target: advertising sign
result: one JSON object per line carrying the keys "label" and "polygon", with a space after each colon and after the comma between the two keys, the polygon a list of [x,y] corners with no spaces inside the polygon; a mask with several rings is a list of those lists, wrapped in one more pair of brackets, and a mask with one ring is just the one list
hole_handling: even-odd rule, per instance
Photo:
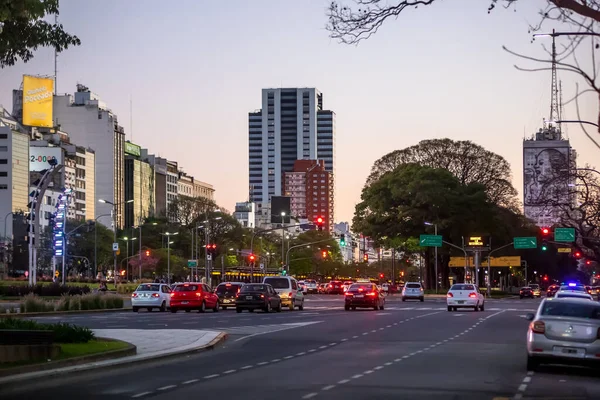
{"label": "advertising sign", "polygon": [[124,151],[127,155],[128,154],[139,157],[141,154],[141,147],[130,142],[125,142],[125,146]]}
{"label": "advertising sign", "polygon": [[28,126],[43,127],[53,127],[53,91],[54,81],[50,78],[42,78],[25,75],[23,77],[23,124]]}
{"label": "advertising sign", "polygon": [[50,167],[48,161],[52,159],[56,159],[58,165],[63,164],[62,155],[62,148],[58,147],[44,147],[30,146],[29,151],[29,172],[36,172],[44,170]]}
{"label": "advertising sign", "polygon": [[[490,262],[490,267],[521,267],[521,256],[502,256],[500,257],[491,257]],[[465,257],[450,257],[449,267],[465,267]],[[474,267],[474,257],[469,257],[468,264],[470,267]],[[481,267],[486,268],[487,266],[487,258],[483,258],[481,262]]]}

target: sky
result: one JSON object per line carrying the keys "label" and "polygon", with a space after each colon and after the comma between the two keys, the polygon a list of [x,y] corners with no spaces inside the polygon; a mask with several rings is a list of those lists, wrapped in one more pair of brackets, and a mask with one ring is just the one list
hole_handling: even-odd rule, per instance
{"label": "sky", "polygon": [[[279,0],[231,1],[185,0],[166,2],[160,0],[60,0],[60,21],[68,32],[78,35],[83,44],[59,54],[57,93],[74,93],[77,82],[86,85],[116,113],[130,140],[163,157],[177,161],[182,169],[196,178],[215,185],[217,204],[232,211],[236,202],[248,200],[248,113],[261,107],[261,88],[284,87],[317,87],[323,94],[324,108],[336,111],[336,221],[350,221],[373,162],[387,153],[416,144],[422,139],[443,138],[470,140],[503,156],[512,165],[514,186],[522,193],[522,140],[539,129],[550,108],[550,72],[520,72],[513,65],[536,67],[540,65],[521,61],[503,50],[502,46],[527,55],[545,57],[541,45],[550,39],[532,41],[527,26],[538,21],[537,11],[546,4],[544,0],[522,1],[514,11],[498,8],[488,15],[489,0],[454,0],[406,11],[396,20],[389,20],[374,37],[356,46],[340,44],[330,38],[326,29],[328,0],[284,1]],[[23,74],[54,75],[53,50],[39,49],[33,60],[0,70],[0,104],[11,110],[11,90],[19,87]],[[598,154],[577,125],[568,125],[567,134],[579,155],[578,165],[593,164]],[[582,120],[597,121],[598,102],[592,95],[580,99]],[[565,99],[573,97],[577,76],[560,72]],[[577,119],[574,104],[566,106],[564,119]]]}

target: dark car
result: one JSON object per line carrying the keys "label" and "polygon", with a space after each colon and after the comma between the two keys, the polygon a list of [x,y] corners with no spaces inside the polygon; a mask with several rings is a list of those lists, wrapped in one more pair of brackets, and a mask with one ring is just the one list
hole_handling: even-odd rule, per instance
{"label": "dark car", "polygon": [[558,285],[550,285],[547,289],[546,294],[547,292],[547,297],[554,297],[554,296],[559,289],[561,287]]}
{"label": "dark car", "polygon": [[218,297],[220,306],[224,310],[229,307],[235,307],[236,301],[236,296],[244,284],[243,282],[222,282],[216,287],[215,293]]}
{"label": "dark car", "polygon": [[378,289],[376,285],[369,283],[355,283],[349,287],[345,294],[345,310],[347,311],[351,309],[354,310],[357,308],[372,308],[375,310],[384,310],[385,300],[382,292]]}
{"label": "dark car", "polygon": [[520,291],[519,295],[521,299],[526,298],[524,297],[534,298],[534,293],[532,288],[530,287],[522,287],[520,290]]}
{"label": "dark car", "polygon": [[327,294],[344,294],[343,285],[341,281],[331,281],[329,282],[331,283],[327,284],[326,291]]}
{"label": "dark car", "polygon": [[282,304],[280,296],[278,295],[270,284],[245,284],[236,296],[236,310],[239,314],[245,309],[252,313],[256,309],[261,309],[267,312],[271,312],[274,308],[277,312],[281,312],[282,308]]}

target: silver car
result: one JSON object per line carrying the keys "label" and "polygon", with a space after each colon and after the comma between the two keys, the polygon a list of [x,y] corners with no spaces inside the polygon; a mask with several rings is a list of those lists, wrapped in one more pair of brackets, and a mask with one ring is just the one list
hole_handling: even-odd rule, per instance
{"label": "silver car", "polygon": [[569,364],[573,363],[580,364],[585,364],[591,361],[600,362],[600,304],[585,299],[565,298],[549,298],[542,300],[536,314],[527,314],[527,319],[531,321],[527,334],[527,370],[535,370],[541,363]]}
{"label": "silver car", "polygon": [[423,302],[424,300],[424,290],[420,282],[407,282],[404,287],[402,291],[401,297],[403,302],[409,299],[417,299]]}

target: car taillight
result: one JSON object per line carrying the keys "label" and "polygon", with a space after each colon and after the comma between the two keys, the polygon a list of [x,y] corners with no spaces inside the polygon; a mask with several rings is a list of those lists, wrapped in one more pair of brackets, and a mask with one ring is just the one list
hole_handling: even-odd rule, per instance
{"label": "car taillight", "polygon": [[422,292],[425,290],[421,287],[420,290]]}
{"label": "car taillight", "polygon": [[470,293],[469,296],[469,298],[476,298],[477,296],[477,294],[473,292],[474,293]]}
{"label": "car taillight", "polygon": [[152,297],[157,298],[161,296],[157,293],[153,293],[152,296]]}
{"label": "car taillight", "polygon": [[202,293],[198,292],[195,293],[197,297],[201,297],[202,295]]}
{"label": "car taillight", "polygon": [[454,297],[453,296],[453,293],[449,293],[451,292],[447,293],[447,297],[450,298]]}
{"label": "car taillight", "polygon": [[260,296],[260,298],[264,298],[265,297],[262,293]]}
{"label": "car taillight", "polygon": [[138,296],[137,293],[132,293],[131,297],[134,298]]}
{"label": "car taillight", "polygon": [[174,297],[175,293],[173,292],[169,295],[172,297]]}
{"label": "car taillight", "polygon": [[532,321],[530,325],[532,332],[540,334],[544,334],[545,332],[545,323],[542,321]]}
{"label": "car taillight", "polygon": [[293,295],[293,294],[291,291],[288,295],[289,298],[290,296],[290,299]]}
{"label": "car taillight", "polygon": [[370,292],[365,295],[369,296],[376,296],[377,293],[375,292]]}
{"label": "car taillight", "polygon": [[329,288],[332,288],[333,287],[330,283],[329,286]]}
{"label": "car taillight", "polygon": [[350,292],[346,292],[345,295],[348,296],[352,296],[354,295]]}

